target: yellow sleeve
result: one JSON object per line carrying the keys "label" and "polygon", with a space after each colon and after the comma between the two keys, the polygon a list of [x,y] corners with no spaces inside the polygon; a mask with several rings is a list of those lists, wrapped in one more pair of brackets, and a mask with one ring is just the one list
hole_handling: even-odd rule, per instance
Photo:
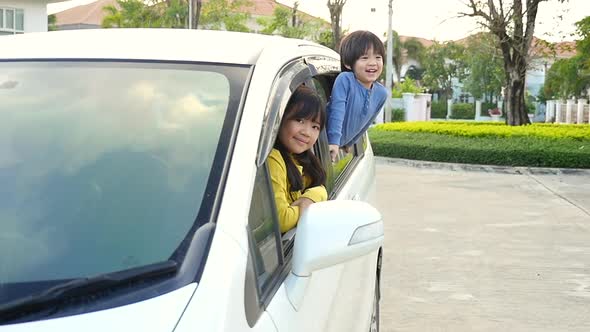
{"label": "yellow sleeve", "polygon": [[289,205],[293,202],[290,197],[289,188],[287,181],[286,165],[278,150],[272,150],[272,151],[268,158],[267,163],[269,169],[279,220],[279,224],[281,233],[286,232],[296,226],[300,215],[299,207]]}
{"label": "yellow sleeve", "polygon": [[309,188],[303,193],[301,197],[305,197],[310,199],[314,202],[319,202],[328,200],[327,199],[327,192],[325,188],[325,187],[320,185],[320,186],[313,187]]}

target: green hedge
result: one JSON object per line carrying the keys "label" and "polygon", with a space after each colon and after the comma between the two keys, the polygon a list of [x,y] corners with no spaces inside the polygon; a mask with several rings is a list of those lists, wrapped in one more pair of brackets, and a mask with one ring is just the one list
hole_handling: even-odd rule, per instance
{"label": "green hedge", "polygon": [[[466,103],[454,103],[452,107],[452,119],[470,119],[470,120],[475,118],[475,108],[474,104]],[[446,119],[447,111],[447,101],[436,101],[431,103],[431,118],[436,119]]]}
{"label": "green hedge", "polygon": [[392,112],[392,122],[404,122],[405,120],[405,113],[404,109],[393,109]]}
{"label": "green hedge", "polygon": [[432,121],[430,122],[420,122],[388,123],[379,125],[375,128],[382,131],[394,131],[413,132],[432,133],[455,136],[470,137],[532,137],[548,139],[567,139],[587,141],[588,145],[587,149],[590,149],[590,126],[586,125],[576,125],[554,124],[537,123],[525,126],[508,126],[501,122],[454,122]]}
{"label": "green hedge", "polygon": [[447,111],[447,105],[446,101],[435,101],[431,103],[431,118],[436,119],[446,119]]}
{"label": "green hedge", "polygon": [[474,104],[466,103],[455,103],[452,107],[452,113],[451,118],[454,119],[474,119],[475,117],[475,108]]}
{"label": "green hedge", "polygon": [[390,157],[430,161],[477,164],[515,166],[544,167],[579,168],[590,168],[590,141],[570,139],[553,140],[535,137],[472,137],[445,135],[432,133],[416,132],[385,131],[374,128],[370,130],[371,144],[376,155]]}

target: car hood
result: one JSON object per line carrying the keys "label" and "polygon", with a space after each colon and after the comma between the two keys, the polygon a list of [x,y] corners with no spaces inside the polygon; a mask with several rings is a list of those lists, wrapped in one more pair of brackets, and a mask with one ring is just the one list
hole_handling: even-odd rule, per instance
{"label": "car hood", "polygon": [[38,321],[10,325],[0,326],[1,332],[22,332],[45,331],[76,332],[83,331],[87,332],[122,331],[166,332],[173,331],[198,284],[194,283],[169,293],[147,300],[115,308],[82,314]]}

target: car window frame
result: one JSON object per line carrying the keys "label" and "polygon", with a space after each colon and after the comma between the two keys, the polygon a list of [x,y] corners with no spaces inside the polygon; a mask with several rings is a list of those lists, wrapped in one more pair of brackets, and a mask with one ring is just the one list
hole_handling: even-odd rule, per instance
{"label": "car window frame", "polygon": [[[274,144],[286,105],[293,92],[299,85],[308,83],[312,76],[312,72],[307,64],[300,57],[292,60],[284,65],[275,77],[269,96],[264,116],[263,125],[260,136],[256,160],[257,176],[262,167],[264,171],[264,175],[267,179],[265,191],[272,207],[271,212],[277,231],[278,229],[278,217],[274,195],[270,179],[270,174],[267,164],[267,160]],[[249,326],[253,327],[276,293],[291,270],[292,250],[286,253],[283,249],[282,236],[278,230],[277,237],[278,245],[277,252],[279,264],[277,268],[272,274],[271,279],[262,287],[259,282],[256,265],[260,263],[257,259],[253,234],[249,220],[246,228],[249,248],[248,253],[245,283],[245,308],[246,316]]]}
{"label": "car window frame", "polygon": [[[352,147],[352,151],[346,154],[347,159],[350,155],[350,160],[343,166],[341,172],[336,172],[335,167],[337,163],[341,161],[340,157],[334,164],[330,161],[329,153],[326,155],[324,151],[328,151],[328,145],[327,136],[324,129],[319,138],[315,148],[321,156],[328,155],[328,158],[321,159],[323,165],[326,167],[328,199],[335,199],[338,195],[354,171],[357,165],[364,156],[365,152],[368,147],[368,143],[367,134],[363,135]],[[320,94],[325,93],[325,100],[330,100],[332,90],[336,77],[340,73],[330,72],[316,74],[313,78],[314,83],[313,85]],[[318,90],[317,86],[321,87],[322,91]]]}
{"label": "car window frame", "polygon": [[[339,73],[339,59],[320,56],[309,56],[301,58],[297,58],[284,65],[274,79],[265,111],[263,126],[259,140],[259,146],[256,159],[257,177],[262,166],[268,180],[265,190],[272,207],[271,214],[275,221],[275,226],[278,231],[278,217],[270,175],[266,162],[278,133],[279,126],[287,103],[295,88],[302,84],[310,87],[317,91],[325,102],[329,100],[334,81]],[[293,249],[285,251],[285,244],[279,230],[276,236],[280,238],[277,245],[277,251],[279,264],[264,288],[259,283],[256,265],[260,264],[255,254],[255,243],[249,220],[246,228],[249,248],[248,253],[245,283],[245,310],[249,326],[253,327],[276,293],[291,270]],[[367,143],[366,135],[354,145],[351,154],[352,158],[345,166],[340,174],[334,177],[334,171],[329,152],[326,129],[324,128],[313,148],[326,172],[329,179],[326,184],[329,199],[335,199],[364,155]],[[295,241],[293,236],[290,248]]]}

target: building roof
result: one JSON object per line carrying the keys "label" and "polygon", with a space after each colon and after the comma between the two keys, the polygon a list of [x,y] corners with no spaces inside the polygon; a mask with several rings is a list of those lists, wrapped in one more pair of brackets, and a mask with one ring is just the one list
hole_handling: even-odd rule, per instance
{"label": "building roof", "polygon": [[112,5],[118,7],[117,0],[99,0],[88,4],[75,7],[56,13],[57,25],[70,25],[74,24],[101,25],[103,19],[106,15],[103,9],[106,6]]}
{"label": "building roof", "polygon": [[576,42],[572,41],[566,41],[555,43],[551,43],[541,39],[534,37],[532,44],[532,52],[537,56],[545,57],[568,58],[573,57],[576,53]]}
{"label": "building roof", "polygon": [[410,39],[414,39],[421,43],[426,48],[431,46],[435,43],[433,42],[435,41],[419,37],[407,36],[399,36],[400,40],[402,43],[405,42]]}

